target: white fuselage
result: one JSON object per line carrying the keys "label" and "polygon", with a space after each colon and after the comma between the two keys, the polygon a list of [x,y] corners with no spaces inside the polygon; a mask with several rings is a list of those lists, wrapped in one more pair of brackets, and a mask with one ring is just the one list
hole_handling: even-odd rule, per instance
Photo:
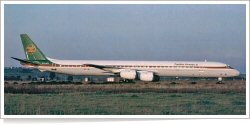
{"label": "white fuselage", "polygon": [[105,71],[106,70],[99,69],[94,67],[84,66],[84,64],[92,64],[104,66],[111,67],[122,70],[127,69],[139,71],[145,71],[154,72],[156,75],[161,76],[187,77],[229,77],[238,76],[240,72],[236,70],[223,63],[215,62],[206,62],[184,61],[109,61],[81,60],[62,60],[50,59],[53,63],[52,65],[46,66],[41,65],[37,66],[33,66],[25,65],[27,66],[37,68],[43,71],[48,71],[66,74],[77,75],[114,75],[114,73]]}

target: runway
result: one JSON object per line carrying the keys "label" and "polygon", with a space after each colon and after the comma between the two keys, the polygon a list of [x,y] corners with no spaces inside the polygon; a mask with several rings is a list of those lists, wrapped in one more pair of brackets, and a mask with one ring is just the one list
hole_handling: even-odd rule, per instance
{"label": "runway", "polygon": [[165,93],[197,93],[201,92],[206,93],[232,93],[230,92],[239,93],[246,93],[246,82],[243,80],[228,80],[223,82],[223,84],[216,84],[217,81],[213,80],[198,80],[195,82],[188,80],[175,80],[177,81],[151,82],[146,82],[124,83],[120,83],[100,84],[96,84],[62,83],[58,82],[54,83],[53,82],[43,83],[32,83],[14,82],[8,81],[10,82],[5,82],[4,89],[5,93],[27,93],[31,94],[50,93],[59,93],[80,92],[97,92],[120,93],[144,93],[148,92]]}

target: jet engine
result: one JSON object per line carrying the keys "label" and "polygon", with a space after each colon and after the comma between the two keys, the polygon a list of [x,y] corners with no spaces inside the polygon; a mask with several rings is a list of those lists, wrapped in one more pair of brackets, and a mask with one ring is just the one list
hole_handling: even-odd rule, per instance
{"label": "jet engine", "polygon": [[120,77],[131,80],[136,79],[137,74],[135,70],[124,70],[120,72]]}
{"label": "jet engine", "polygon": [[143,81],[152,82],[159,81],[160,77],[159,76],[154,74],[153,72],[143,71],[139,71],[127,69],[120,72],[120,77],[131,80],[137,79]]}
{"label": "jet engine", "polygon": [[138,78],[142,81],[150,81],[148,82],[153,81],[159,81],[160,77],[159,79],[159,76],[155,75],[153,72],[149,72],[145,71],[146,72],[138,72]]}

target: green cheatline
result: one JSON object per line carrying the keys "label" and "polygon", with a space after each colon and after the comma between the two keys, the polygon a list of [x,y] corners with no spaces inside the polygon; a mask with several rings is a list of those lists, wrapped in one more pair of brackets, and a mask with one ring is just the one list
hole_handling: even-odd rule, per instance
{"label": "green cheatline", "polygon": [[51,60],[50,62],[42,52],[36,45],[29,37],[27,34],[21,34],[21,36],[20,34],[23,45],[26,57],[28,61],[33,62],[40,64],[51,64]]}

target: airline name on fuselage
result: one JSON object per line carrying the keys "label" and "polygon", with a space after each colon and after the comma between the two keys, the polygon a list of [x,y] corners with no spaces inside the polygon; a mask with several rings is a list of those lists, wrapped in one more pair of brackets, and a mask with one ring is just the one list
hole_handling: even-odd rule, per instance
{"label": "airline name on fuselage", "polygon": [[173,65],[182,66],[198,66],[198,64],[188,63],[176,63]]}

